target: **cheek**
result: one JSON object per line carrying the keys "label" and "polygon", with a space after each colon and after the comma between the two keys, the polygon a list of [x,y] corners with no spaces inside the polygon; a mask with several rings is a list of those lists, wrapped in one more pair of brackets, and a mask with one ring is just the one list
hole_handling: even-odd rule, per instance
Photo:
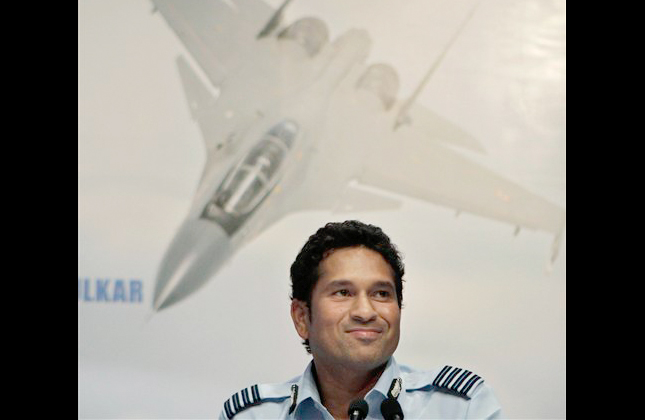
{"label": "cheek", "polygon": [[[331,302],[324,305],[319,306],[320,310],[313,314],[312,323],[319,327],[329,327],[340,324],[347,315],[347,308],[341,303],[335,302]],[[328,331],[325,328],[324,331]]]}
{"label": "cheek", "polygon": [[382,309],[381,315],[390,325],[391,328],[399,328],[401,315],[400,310],[397,305],[393,306],[389,304]]}
{"label": "cheek", "polygon": [[327,309],[325,313],[325,317],[328,323],[331,324],[337,323],[343,319],[347,314],[347,309],[345,304],[336,302],[333,304],[327,305]]}

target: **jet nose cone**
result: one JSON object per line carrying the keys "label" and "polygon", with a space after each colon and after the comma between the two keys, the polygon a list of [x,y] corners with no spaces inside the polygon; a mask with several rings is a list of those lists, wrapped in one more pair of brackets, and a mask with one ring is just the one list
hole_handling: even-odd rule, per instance
{"label": "jet nose cone", "polygon": [[231,253],[230,238],[222,228],[213,222],[201,219],[185,221],[179,230],[169,247],[160,265],[155,287],[153,309],[158,311],[178,302],[203,286],[220,267]]}

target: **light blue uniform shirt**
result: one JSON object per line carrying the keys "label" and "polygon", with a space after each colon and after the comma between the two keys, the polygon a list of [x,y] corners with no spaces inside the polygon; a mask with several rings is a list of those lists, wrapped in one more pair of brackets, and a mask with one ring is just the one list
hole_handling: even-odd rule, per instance
{"label": "light blue uniform shirt", "polygon": [[[365,399],[369,407],[368,419],[383,419],[380,409],[381,404],[388,394],[395,378],[401,378],[401,390],[397,398],[406,419],[501,419],[501,408],[490,387],[478,376],[472,372],[457,367],[447,366],[430,371],[418,371],[397,363],[391,356],[383,373],[374,387],[366,394]],[[334,420],[322,403],[312,372],[312,361],[302,375],[284,383],[255,385],[240,391],[227,400],[220,415],[220,420],[239,419],[317,419]]]}

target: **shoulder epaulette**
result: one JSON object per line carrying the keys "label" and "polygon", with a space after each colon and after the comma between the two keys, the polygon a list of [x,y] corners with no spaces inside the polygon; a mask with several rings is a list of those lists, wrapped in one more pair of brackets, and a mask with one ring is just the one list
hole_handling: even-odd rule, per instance
{"label": "shoulder epaulette", "polygon": [[291,395],[292,405],[297,397],[297,386],[290,381],[285,383],[277,383],[254,385],[244,389],[231,396],[224,404],[222,413],[226,418],[230,420],[239,413],[251,407],[259,405],[266,402],[281,402],[290,397]]}
{"label": "shoulder epaulette", "polygon": [[470,371],[459,368],[446,365],[436,376],[431,384],[435,389],[457,395],[467,399],[470,399],[477,385],[483,382],[483,379],[479,376]]}
{"label": "shoulder epaulette", "polygon": [[235,394],[224,403],[224,412],[229,420],[233,418],[238,413],[248,408],[262,403],[262,399],[259,392],[258,386],[257,384],[244,389]]}

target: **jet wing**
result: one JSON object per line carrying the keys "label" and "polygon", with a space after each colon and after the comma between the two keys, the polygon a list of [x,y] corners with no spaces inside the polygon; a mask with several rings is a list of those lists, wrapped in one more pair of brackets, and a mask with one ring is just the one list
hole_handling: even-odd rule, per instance
{"label": "jet wing", "polygon": [[[332,193],[323,193],[355,179],[361,185],[380,189],[497,220],[519,227],[541,230],[555,234],[557,238],[564,228],[566,215],[562,208],[460,154],[455,146],[480,153],[484,150],[478,141],[455,124],[443,118],[419,104],[411,106],[408,112],[409,122],[394,129],[394,122],[402,105],[402,101],[387,109],[382,108],[373,94],[356,89],[358,76],[366,71],[363,67],[356,69],[336,91],[329,108],[321,141],[317,146],[309,179],[317,196],[308,201],[312,203],[326,199],[329,206]],[[364,209],[374,209],[377,203],[373,200]],[[346,199],[342,197],[335,207],[342,208]],[[351,207],[360,210],[364,208],[358,203]],[[320,201],[316,207],[322,208],[326,204]],[[383,207],[392,207],[393,203]]]}
{"label": "jet wing", "polygon": [[407,112],[410,122],[420,134],[422,133],[428,138],[454,146],[463,148],[480,153],[485,153],[485,149],[480,142],[468,133],[462,130],[453,123],[422,106],[414,103]]}
{"label": "jet wing", "polygon": [[403,126],[394,131],[390,131],[372,150],[364,164],[362,172],[359,176],[359,182],[372,186],[389,190],[427,201],[523,227],[542,230],[556,234],[561,232],[565,223],[565,211],[558,206],[532,193],[515,183],[468,159],[438,142],[432,141],[416,130],[414,122],[408,126]]}
{"label": "jet wing", "polygon": [[161,13],[214,85],[218,86],[226,76],[235,70],[240,64],[244,53],[249,51],[256,42],[256,37],[274,14],[274,10],[261,0],[243,0],[232,2],[228,2],[220,0],[193,0],[187,1],[153,0],[156,9]]}

